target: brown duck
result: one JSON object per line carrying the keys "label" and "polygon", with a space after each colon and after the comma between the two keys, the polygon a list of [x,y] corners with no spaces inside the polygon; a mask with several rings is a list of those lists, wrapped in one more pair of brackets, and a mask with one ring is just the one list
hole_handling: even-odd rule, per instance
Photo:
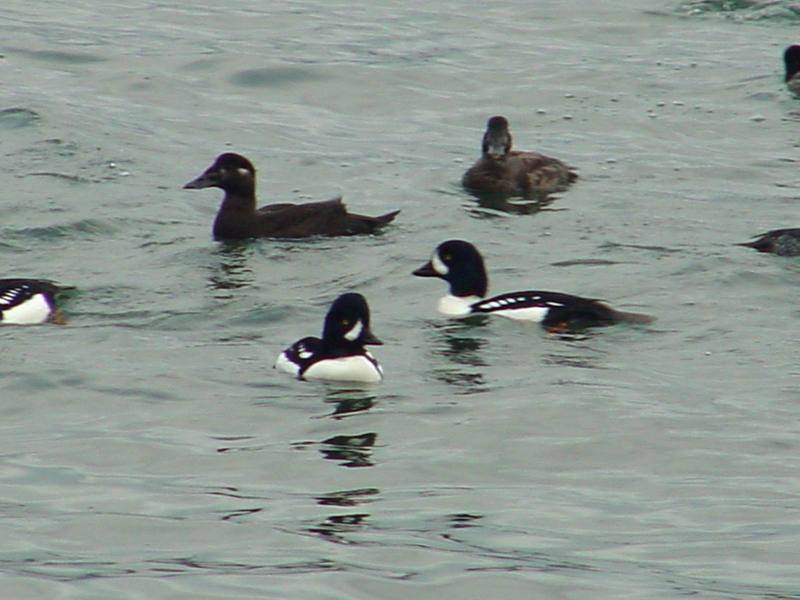
{"label": "brown duck", "polygon": [[468,190],[477,194],[491,194],[507,196],[545,196],[552,193],[563,191],[578,178],[574,169],[557,159],[533,152],[512,151],[512,139],[507,119],[501,115],[489,118],[482,143],[482,157],[463,175],[462,184]]}

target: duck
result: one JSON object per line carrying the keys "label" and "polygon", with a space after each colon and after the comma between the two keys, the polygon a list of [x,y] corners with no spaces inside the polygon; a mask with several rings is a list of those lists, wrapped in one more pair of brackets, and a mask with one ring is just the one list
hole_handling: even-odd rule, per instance
{"label": "duck", "polygon": [[783,229],[772,230],[757,236],[755,240],[739,244],[739,245],[755,249],[760,252],[771,253],[781,256],[800,256],[800,228],[787,228]]}
{"label": "duck", "polygon": [[487,298],[488,278],[482,255],[474,245],[467,241],[454,239],[443,242],[437,246],[428,262],[412,273],[419,277],[435,277],[445,280],[449,285],[449,293],[440,299],[437,309],[440,314],[453,318],[484,314],[501,316],[516,320],[536,322],[552,332],[580,329],[593,326],[603,326],[621,322],[650,323],[655,319],[648,315],[619,311],[598,300],[557,292],[532,290],[509,292]]}
{"label": "duck", "polygon": [[377,360],[365,349],[365,345],[380,345],[384,344],[371,331],[369,306],[364,296],[358,293],[346,293],[339,296],[332,304],[324,320],[322,337],[304,337],[285,349],[278,357],[274,366],[278,370],[292,375],[301,380],[320,380],[344,382],[377,383],[383,380],[383,369]]}
{"label": "duck", "polygon": [[56,302],[57,296],[65,289],[52,281],[41,279],[13,278],[0,279],[0,324],[7,325],[23,325],[49,323],[64,324],[65,320],[63,314],[57,306]]}
{"label": "duck", "polygon": [[800,95],[800,63],[800,45],[792,45],[787,47],[784,53],[785,75],[785,82],[790,91],[796,94]]}
{"label": "duck", "polygon": [[222,203],[213,224],[213,238],[219,241],[265,237],[278,238],[300,238],[314,236],[344,236],[373,233],[393,220],[400,211],[393,211],[377,217],[349,213],[340,197],[325,201],[299,204],[285,203],[272,204],[256,209],[256,171],[252,163],[244,156],[234,153],[223,153],[200,175],[184,185],[183,189],[199,189],[216,187],[225,191]]}
{"label": "duck", "polygon": [[463,187],[476,194],[487,194],[503,196],[520,196],[527,197],[544,196],[566,190],[578,177],[574,168],[557,159],[534,152],[512,151],[512,140],[508,120],[502,116],[493,116],[488,120],[482,143],[482,155],[464,174],[462,180]]}

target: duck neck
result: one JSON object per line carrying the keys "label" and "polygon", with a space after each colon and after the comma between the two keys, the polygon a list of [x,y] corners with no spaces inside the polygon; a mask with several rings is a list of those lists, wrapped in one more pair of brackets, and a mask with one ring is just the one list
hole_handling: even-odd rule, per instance
{"label": "duck neck", "polygon": [[221,206],[221,211],[255,212],[256,206],[255,185],[242,182],[235,185],[229,185],[224,190],[225,194]]}
{"label": "duck neck", "polygon": [[481,264],[479,267],[466,270],[460,273],[458,277],[450,280],[450,294],[457,297],[471,297],[475,296],[482,298],[486,296],[488,288],[488,277],[484,268]]}

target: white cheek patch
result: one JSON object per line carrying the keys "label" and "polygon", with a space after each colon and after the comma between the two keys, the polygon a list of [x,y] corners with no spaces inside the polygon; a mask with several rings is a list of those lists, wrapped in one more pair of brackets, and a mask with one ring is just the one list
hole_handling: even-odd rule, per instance
{"label": "white cheek patch", "polygon": [[8,324],[36,324],[45,322],[49,317],[51,313],[51,308],[43,294],[36,294],[28,300],[15,307],[3,310],[2,318],[2,322]]}
{"label": "white cheek patch", "polygon": [[435,272],[442,276],[448,275],[449,269],[445,263],[439,258],[438,253],[434,253],[431,259],[431,263],[433,268]]}
{"label": "white cheek patch", "polygon": [[363,330],[363,324],[361,320],[358,320],[355,324],[344,336],[348,341],[354,341],[358,339],[361,334]]}
{"label": "white cheek patch", "polygon": [[237,171],[240,175],[245,176],[251,176],[251,172],[248,169],[240,167],[241,168],[237,168]]}

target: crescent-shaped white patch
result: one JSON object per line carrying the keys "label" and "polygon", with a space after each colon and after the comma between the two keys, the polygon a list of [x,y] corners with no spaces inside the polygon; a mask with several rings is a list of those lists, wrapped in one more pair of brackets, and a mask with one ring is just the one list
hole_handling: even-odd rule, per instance
{"label": "crescent-shaped white patch", "polygon": [[344,334],[345,339],[349,341],[354,341],[358,339],[361,334],[363,330],[363,322],[359,319],[348,332]]}
{"label": "crescent-shaped white patch", "polygon": [[433,268],[439,275],[444,276],[449,273],[449,269],[445,263],[439,258],[438,253],[434,253],[431,259],[431,263]]}

